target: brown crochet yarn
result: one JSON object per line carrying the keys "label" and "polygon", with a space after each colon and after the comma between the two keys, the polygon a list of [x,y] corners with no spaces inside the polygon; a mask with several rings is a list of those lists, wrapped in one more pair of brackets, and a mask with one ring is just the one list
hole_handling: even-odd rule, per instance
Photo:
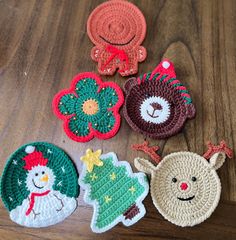
{"label": "brown crochet yarn", "polygon": [[136,131],[155,139],[161,139],[169,137],[178,133],[181,129],[187,119],[195,118],[195,109],[190,96],[186,88],[174,77],[176,77],[173,64],[167,60],[163,60],[153,72],[144,74],[137,78],[131,78],[127,80],[124,87],[126,94],[124,109],[124,115],[129,125]]}

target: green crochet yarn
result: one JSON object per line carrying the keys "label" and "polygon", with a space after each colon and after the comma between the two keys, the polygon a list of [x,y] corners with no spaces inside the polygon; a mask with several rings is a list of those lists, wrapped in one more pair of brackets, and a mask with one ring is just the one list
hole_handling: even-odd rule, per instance
{"label": "green crochet yarn", "polygon": [[42,152],[44,158],[48,160],[47,167],[51,169],[55,176],[55,181],[52,189],[66,195],[66,196],[71,197],[77,198],[79,194],[78,177],[76,170],[70,158],[64,151],[52,144],[44,142],[35,142],[33,143],[27,144],[21,147],[10,156],[4,169],[1,179],[0,190],[2,199],[6,208],[10,211],[14,209],[18,206],[22,204],[23,200],[27,198],[30,193],[26,186],[26,179],[28,171],[24,169],[25,163],[23,159],[27,154],[25,150],[27,146],[34,146],[38,152]]}
{"label": "green crochet yarn", "polygon": [[96,201],[99,206],[96,215],[95,224],[97,229],[104,229],[114,221],[120,216],[124,215],[127,210],[132,206],[136,204],[138,198],[143,195],[147,191],[145,185],[140,183],[138,177],[131,176],[125,165],[121,165],[119,166],[115,165],[113,157],[109,157],[101,160],[103,161],[103,166],[94,166],[92,173],[87,172],[85,176],[82,180],[84,184],[90,185],[90,190],[87,197],[92,201]]}
{"label": "green crochet yarn", "polygon": [[70,130],[75,134],[81,136],[86,136],[89,134],[89,130],[88,123],[92,123],[92,128],[97,130],[102,133],[107,133],[114,127],[115,121],[114,114],[110,111],[107,110],[113,107],[118,101],[118,96],[116,92],[113,88],[109,87],[103,88],[98,93],[99,86],[94,79],[90,78],[85,78],[84,80],[77,82],[75,90],[76,95],[70,93],[62,96],[60,103],[58,107],[61,114],[66,115],[73,115],[70,121],[69,126]]}
{"label": "green crochet yarn", "polygon": [[[156,81],[157,77],[161,76],[160,75],[160,73],[155,73],[151,79],[150,79],[152,72],[148,72],[148,74],[147,72],[144,79],[144,74],[140,75],[139,78],[140,81],[148,81],[153,80],[151,81]],[[190,104],[192,103],[192,99],[190,97],[186,97],[186,96],[182,98],[186,100],[186,104]],[[168,76],[169,75],[165,74],[158,80],[161,82],[163,82]],[[170,78],[167,82],[166,80],[166,84],[170,85],[172,82],[176,80],[176,78]],[[181,83],[175,83],[177,84],[173,84],[172,87],[177,88],[175,87],[183,86],[185,86]],[[177,91],[181,93],[185,93],[189,94],[188,90],[187,89],[185,90],[181,89]]]}

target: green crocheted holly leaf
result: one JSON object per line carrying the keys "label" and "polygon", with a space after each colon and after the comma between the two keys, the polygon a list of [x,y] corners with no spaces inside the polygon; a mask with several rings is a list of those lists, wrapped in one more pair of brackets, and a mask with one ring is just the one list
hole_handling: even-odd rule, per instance
{"label": "green crocheted holly leaf", "polygon": [[78,175],[74,166],[70,158],[64,151],[52,144],[44,142],[35,142],[23,146],[13,153],[8,160],[3,172],[1,179],[1,183],[0,187],[1,197],[7,209],[10,211],[18,206],[22,204],[23,200],[29,196],[30,192],[27,188],[26,181],[28,170],[24,169],[25,163],[23,159],[27,154],[25,150],[27,146],[31,146],[35,147],[36,151],[41,152],[44,158],[49,160],[48,161],[46,166],[52,170],[55,177],[55,181],[53,185],[53,189],[69,197],[78,197],[79,193],[78,179]]}

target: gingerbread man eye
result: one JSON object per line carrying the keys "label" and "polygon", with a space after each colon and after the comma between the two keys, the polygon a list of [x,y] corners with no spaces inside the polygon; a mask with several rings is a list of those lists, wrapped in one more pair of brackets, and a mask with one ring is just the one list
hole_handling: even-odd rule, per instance
{"label": "gingerbread man eye", "polygon": [[172,178],[172,182],[176,183],[177,181],[177,179],[176,178]]}
{"label": "gingerbread man eye", "polygon": [[198,179],[196,177],[192,177],[192,181],[194,182]]}

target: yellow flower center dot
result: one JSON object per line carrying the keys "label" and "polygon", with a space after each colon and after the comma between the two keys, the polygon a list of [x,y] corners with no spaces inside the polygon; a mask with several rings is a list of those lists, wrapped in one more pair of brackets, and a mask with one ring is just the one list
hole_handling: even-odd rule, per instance
{"label": "yellow flower center dot", "polygon": [[87,100],[83,103],[82,108],[83,112],[88,115],[93,115],[97,113],[99,109],[97,101],[93,99],[88,99],[90,100]]}

